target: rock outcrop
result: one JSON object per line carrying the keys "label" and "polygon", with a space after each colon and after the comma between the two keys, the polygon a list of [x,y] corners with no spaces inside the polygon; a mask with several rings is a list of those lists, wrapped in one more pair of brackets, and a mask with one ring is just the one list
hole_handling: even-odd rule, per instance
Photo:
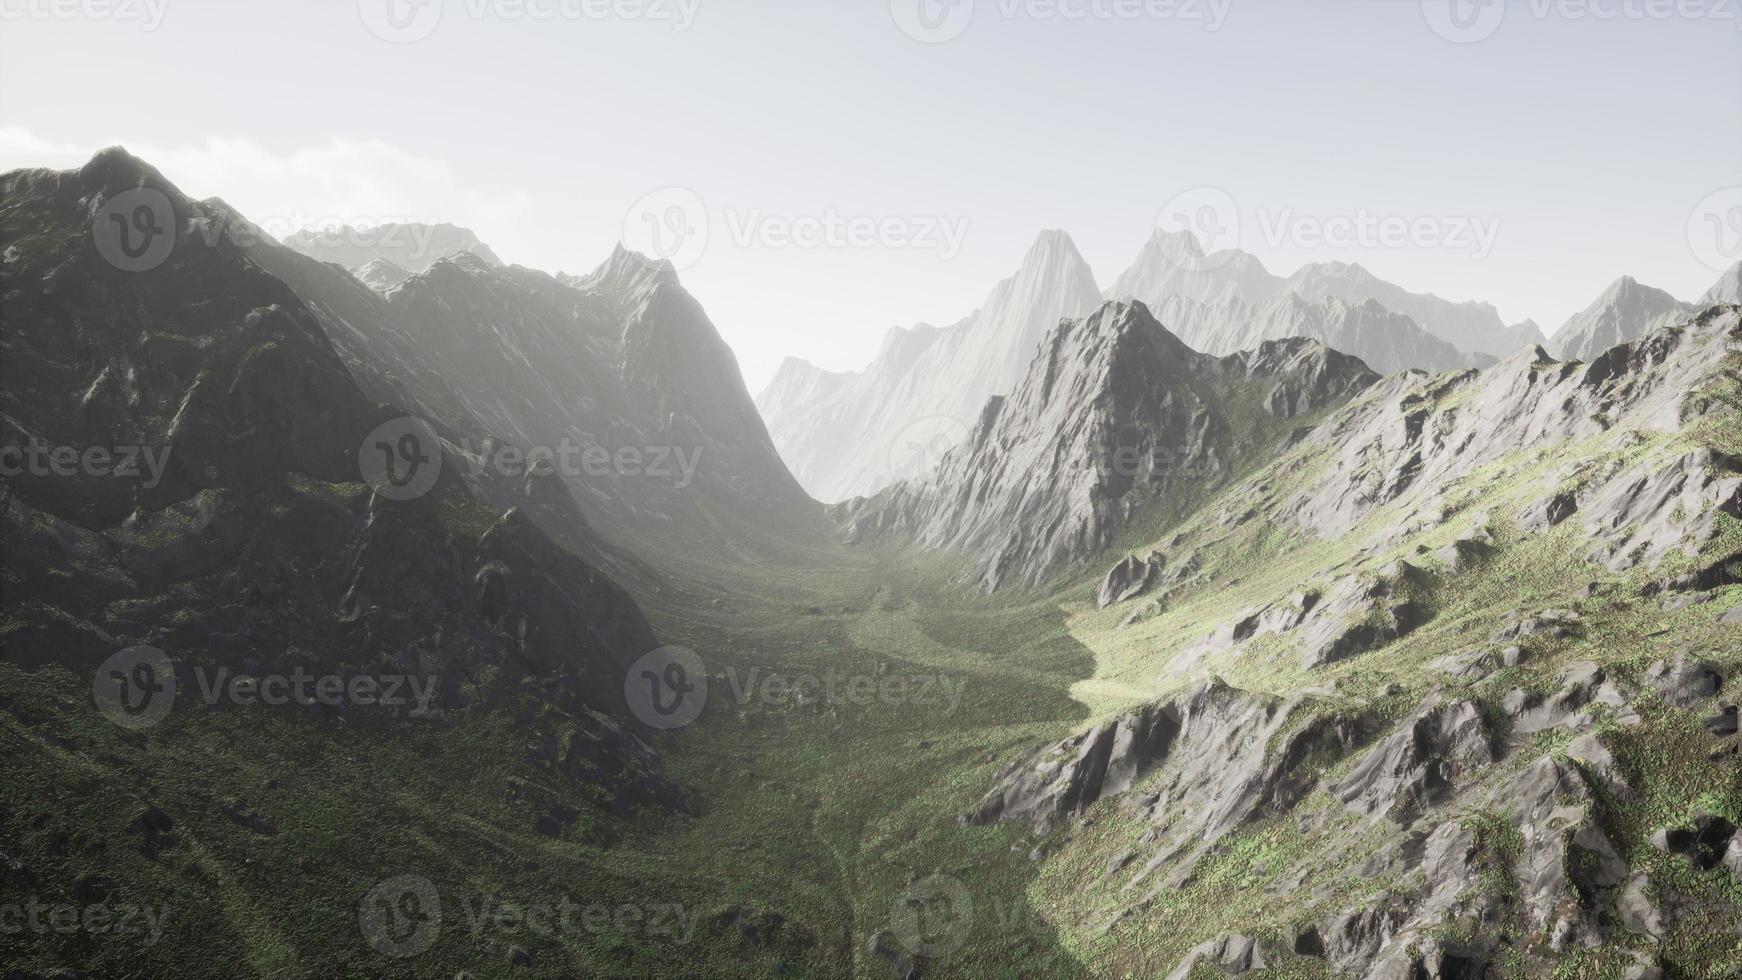
{"label": "rock outcrop", "polygon": [[1130,513],[1165,496],[1187,497],[1219,484],[1229,472],[1237,432],[1251,440],[1264,421],[1242,417],[1224,392],[1231,388],[1256,395],[1266,419],[1286,420],[1336,405],[1377,379],[1362,363],[1304,339],[1269,343],[1256,350],[1218,359],[1194,352],[1161,326],[1142,305],[1109,303],[1086,319],[1062,324],[1049,335],[1024,378],[1009,396],[988,402],[967,438],[931,475],[837,509],[853,540],[893,531],[925,547],[965,551],[973,556],[981,585],[989,591],[1007,583],[1035,584],[1055,571],[1106,549]]}

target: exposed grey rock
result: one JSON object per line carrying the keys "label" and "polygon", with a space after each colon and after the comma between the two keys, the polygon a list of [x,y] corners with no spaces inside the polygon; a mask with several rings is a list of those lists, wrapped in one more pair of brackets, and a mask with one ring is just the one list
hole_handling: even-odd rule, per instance
{"label": "exposed grey rock", "polygon": [[[1608,350],[1585,364],[1557,362],[1539,347],[1524,351],[1485,371],[1427,377],[1405,374],[1388,377],[1307,434],[1300,446],[1322,452],[1329,462],[1304,492],[1280,505],[1275,515],[1312,534],[1331,537],[1347,533],[1376,509],[1397,503],[1401,521],[1429,509],[1438,493],[1457,480],[1513,455],[1598,436],[1623,423],[1641,431],[1675,431],[1708,400],[1696,393],[1742,335],[1737,309],[1720,307]],[[1646,477],[1647,488],[1635,493],[1601,486],[1604,526],[1625,511],[1625,522],[1601,533],[1606,537],[1630,537],[1626,523],[1669,532],[1669,547],[1681,546],[1683,532],[1704,529],[1727,477],[1719,474],[1707,485],[1690,470],[1686,480]],[[1541,520],[1526,523],[1546,525],[1565,504],[1544,508]],[[1677,521],[1672,496],[1685,505]],[[1676,487],[1668,496],[1652,491]]]}
{"label": "exposed grey rock", "polygon": [[1559,524],[1577,512],[1578,508],[1576,495],[1570,492],[1562,491],[1550,495],[1528,506],[1520,512],[1517,518],[1520,528],[1528,533],[1541,533]]}
{"label": "exposed grey rock", "polygon": [[873,362],[858,372],[827,372],[790,359],[756,400],[775,443],[809,493],[829,503],[875,494],[898,481],[923,477],[969,430],[989,399],[1010,394],[1023,378],[1040,343],[1063,319],[1089,316],[1102,302],[1093,274],[1065,232],[1047,229],[1038,235],[1014,276],[996,284],[977,311],[945,327],[921,325],[891,328]]}
{"label": "exposed grey rock", "polygon": [[1302,626],[1300,637],[1302,663],[1308,669],[1327,665],[1383,646],[1412,632],[1430,618],[1429,610],[1406,597],[1400,590],[1401,580],[1416,571],[1400,562],[1390,576],[1350,575],[1333,585]]}
{"label": "exposed grey rock", "polygon": [[1473,650],[1437,658],[1429,663],[1429,667],[1444,673],[1453,679],[1467,684],[1474,683],[1488,677],[1501,667],[1501,658],[1491,651],[1481,650]]}
{"label": "exposed grey rock", "polygon": [[1616,905],[1618,916],[1623,927],[1632,932],[1660,939],[1667,933],[1663,913],[1651,896],[1651,882],[1649,876],[1643,872],[1635,872],[1629,879],[1617,898]]}
{"label": "exposed grey rock", "polygon": [[1728,625],[1742,625],[1742,604],[1738,604],[1720,617],[1719,622]]}
{"label": "exposed grey rock", "polygon": [[1673,550],[1692,556],[1714,536],[1718,513],[1742,517],[1742,479],[1736,459],[1703,448],[1666,461],[1654,460],[1623,472],[1592,491],[1581,508],[1587,531],[1598,542],[1590,557],[1617,573],[1640,565],[1653,566]]}
{"label": "exposed grey rock", "polygon": [[1434,552],[1434,556],[1441,564],[1447,573],[1455,575],[1465,572],[1491,554],[1493,550],[1492,538],[1485,533],[1460,538]]}
{"label": "exposed grey rock", "polygon": [[1734,835],[1725,854],[1724,865],[1735,878],[1742,879],[1742,835]]}
{"label": "exposed grey rock", "polygon": [[1514,618],[1492,635],[1491,641],[1496,644],[1509,644],[1535,638],[1564,639],[1578,635],[1580,628],[1578,624],[1581,618],[1577,613],[1568,610],[1548,609],[1532,615]]}
{"label": "exposed grey rock", "polygon": [[1458,348],[1423,329],[1408,317],[1388,310],[1376,301],[1348,302],[1335,298],[1309,299],[1291,292],[1254,302],[1232,295],[1206,304],[1178,295],[1158,300],[1144,296],[1134,297],[1149,304],[1159,319],[1196,350],[1218,355],[1255,347],[1265,341],[1304,336],[1357,357],[1383,375],[1404,370],[1450,371],[1471,367],[1470,358]]}
{"label": "exposed grey rock", "polygon": [[1642,678],[1647,686],[1656,691],[1669,703],[1682,708],[1690,708],[1717,695],[1724,686],[1725,678],[1718,666],[1710,661],[1692,659],[1684,652],[1678,654],[1673,661],[1659,660],[1649,667]]}
{"label": "exposed grey rock", "polygon": [[1146,558],[1139,558],[1134,555],[1126,557],[1110,569],[1097,591],[1097,605],[1100,609],[1126,600],[1147,591],[1152,585],[1165,564],[1165,557],[1158,552],[1153,552]]}
{"label": "exposed grey rock", "polygon": [[1546,697],[1522,690],[1513,690],[1502,701],[1501,708],[1513,718],[1512,732],[1519,735],[1526,735],[1571,724],[1581,728],[1590,724],[1590,717],[1583,709],[1597,702],[1618,709],[1625,707],[1628,699],[1618,686],[1609,680],[1605,671],[1593,662],[1580,661],[1566,666],[1560,675],[1556,692]]}
{"label": "exposed grey rock", "polygon": [[1591,305],[1568,320],[1551,338],[1559,356],[1567,360],[1589,360],[1615,345],[1634,340],[1653,330],[1690,315],[1697,309],[1694,305],[1683,303],[1667,292],[1640,284],[1631,277],[1624,277],[1614,283]]}
{"label": "exposed grey rock", "polygon": [[1141,304],[1109,303],[1082,320],[1065,322],[1048,334],[1022,379],[1008,395],[988,401],[968,435],[929,475],[836,509],[852,540],[889,532],[910,538],[923,547],[967,552],[973,557],[980,585],[989,591],[1009,582],[1027,585],[1107,548],[1133,511],[1170,495],[1193,494],[1219,486],[1228,474],[1238,413],[1227,393],[1244,392],[1262,399],[1267,411],[1282,418],[1336,405],[1373,383],[1376,376],[1360,362],[1307,340],[1272,341],[1253,351],[1217,358],[1195,352],[1162,327]]}
{"label": "exposed grey rock", "polygon": [[1202,943],[1192,949],[1180,962],[1174,971],[1169,975],[1168,980],[1185,980],[1199,962],[1207,960],[1227,976],[1241,976],[1253,970],[1267,969],[1268,965],[1257,940],[1251,936],[1237,934],[1225,936]]}
{"label": "exposed grey rock", "polygon": [[1029,753],[1007,765],[993,788],[963,820],[973,824],[1012,820],[1028,820],[1039,830],[1049,829],[1056,821],[1079,813],[1104,796],[1120,794],[1153,765],[1166,756],[1178,734],[1180,721],[1174,701],[1149,704],[1077,735]]}
{"label": "exposed grey rock", "polygon": [[1568,758],[1583,765],[1588,776],[1604,787],[1612,797],[1624,798],[1630,795],[1632,791],[1621,774],[1612,754],[1596,732],[1587,732],[1570,742],[1565,750]]}
{"label": "exposed grey rock", "polygon": [[1491,734],[1479,705],[1469,700],[1446,702],[1431,696],[1409,719],[1362,757],[1348,775],[1326,789],[1349,809],[1370,818],[1388,814],[1405,824],[1453,792],[1458,780],[1475,768],[1491,763],[1495,757]]}
{"label": "exposed grey rock", "polygon": [[1594,795],[1576,768],[1546,756],[1529,766],[1497,791],[1496,800],[1518,824],[1525,845],[1513,869],[1532,930],[1545,936],[1551,948],[1560,952],[1574,945],[1593,946],[1605,938],[1594,896],[1625,881],[1629,868],[1596,820]]}

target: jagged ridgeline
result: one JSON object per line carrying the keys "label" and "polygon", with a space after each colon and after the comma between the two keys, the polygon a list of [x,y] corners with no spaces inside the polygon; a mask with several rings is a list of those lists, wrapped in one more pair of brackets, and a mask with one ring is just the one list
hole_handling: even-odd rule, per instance
{"label": "jagged ridgeline", "polygon": [[[674,789],[643,778],[653,757],[623,704],[621,673],[658,643],[634,600],[599,570],[597,556],[613,554],[580,519],[565,525],[561,544],[529,518],[542,504],[529,476],[526,507],[514,509],[513,490],[469,480],[452,447],[431,442],[433,482],[421,494],[397,500],[370,492],[359,457],[368,435],[407,411],[372,399],[357,382],[372,366],[342,357],[329,332],[349,303],[353,326],[386,305],[333,267],[320,267],[231,226],[236,217],[220,204],[190,201],[153,169],[120,150],[110,150],[75,172],[18,171],[4,177],[5,421],[7,445],[140,448],[144,462],[130,472],[21,468],[4,482],[5,659],[29,671],[53,665],[88,675],[118,650],[156,647],[184,668],[345,676],[374,672],[424,680],[429,686],[419,712],[438,721],[475,709],[507,711],[523,719],[533,739],[561,734],[570,754],[559,761],[606,793],[644,802],[677,800]],[[119,267],[100,251],[91,224],[102,203],[127,192],[156,194],[155,220],[173,222],[177,243],[149,273]],[[301,285],[332,288],[320,315],[273,263],[306,273]],[[383,723],[384,713],[358,713],[349,723]]]}
{"label": "jagged ridgeline", "polygon": [[[1174,975],[1453,977],[1534,975],[1730,977],[1742,968],[1742,773],[1736,709],[1742,640],[1742,309],[1714,304],[1580,362],[1559,362],[1535,346],[1485,370],[1376,377],[1313,345],[1263,345],[1256,355],[1217,360],[1185,349],[1140,306],[1112,305],[1053,334],[1014,396],[990,404],[979,425],[931,476],[841,508],[849,534],[904,534],[923,547],[967,550],[983,588],[1033,583],[1120,540],[1137,545],[1104,574],[1070,628],[1096,655],[1096,675],[1077,694],[1098,708],[1092,727],[1011,758],[962,822],[1021,826],[1052,872],[1037,889],[1108,970],[1162,966]],[[1238,428],[1229,398],[1204,393],[1223,380],[1258,386],[1251,403],[1280,419],[1333,407],[1279,442],[1266,426]],[[1153,438],[1184,447],[1174,467],[1119,481],[1101,463],[1133,440],[1148,459]],[[1118,534],[1123,521],[1182,496],[1193,504],[1157,538]],[[1271,437],[1239,465],[1217,437],[1237,431]],[[1125,707],[1146,686],[1162,696]]]}
{"label": "jagged ridgeline", "polygon": [[[273,241],[220,201],[191,201],[149,166],[115,149],[77,170],[0,176],[0,380],[7,467],[0,488],[0,747],[9,759],[0,811],[0,919],[24,901],[170,909],[152,944],[0,931],[0,959],[31,977],[70,967],[98,975],[1101,976],[1415,980],[1521,977],[1728,980],[1742,971],[1742,774],[1736,705],[1742,681],[1742,266],[1691,305],[1624,279],[1556,337],[1557,361],[1534,324],[1504,325],[1492,307],[1405,292],[1352,265],[1311,265],[1284,280],[1256,261],[1163,233],[1105,294],[1062,232],[1047,232],[980,311],[952,327],[896,330],[862,376],[786,365],[757,412],[725,343],[669,266],[620,250],[584,277],[512,267],[466,229],[426,225]],[[695,727],[659,731],[633,703],[636,664],[663,642],[694,647]],[[206,684],[239,674],[405,683],[410,702],[261,704]],[[370,895],[411,874],[453,914],[411,954],[370,928]],[[114,657],[157,650],[184,685],[150,727],[109,710]],[[559,897],[612,911],[607,928],[559,934],[484,930],[475,905]],[[841,675],[815,696],[771,697],[767,678]],[[679,910],[681,940],[616,911]],[[844,501],[824,510],[788,471],[777,442],[807,481]]]}

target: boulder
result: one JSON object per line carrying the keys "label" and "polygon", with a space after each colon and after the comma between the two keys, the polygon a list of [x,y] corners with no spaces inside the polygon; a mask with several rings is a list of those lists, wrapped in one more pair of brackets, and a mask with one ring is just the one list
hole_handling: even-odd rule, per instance
{"label": "boulder", "polygon": [[1651,896],[1651,885],[1649,876],[1642,872],[1635,872],[1617,898],[1616,906],[1621,925],[1629,931],[1661,940],[1667,932],[1663,913]]}
{"label": "boulder", "polygon": [[1649,667],[1643,677],[1645,684],[1660,695],[1667,702],[1680,708],[1690,708],[1717,695],[1725,683],[1724,675],[1717,665],[1709,661],[1692,659],[1685,652],[1677,655],[1673,661],[1660,659]]}
{"label": "boulder", "polygon": [[1097,608],[1103,608],[1127,600],[1148,590],[1154,583],[1165,563],[1165,558],[1158,552],[1153,552],[1146,558],[1140,558],[1134,555],[1127,556],[1111,568],[1097,589]]}

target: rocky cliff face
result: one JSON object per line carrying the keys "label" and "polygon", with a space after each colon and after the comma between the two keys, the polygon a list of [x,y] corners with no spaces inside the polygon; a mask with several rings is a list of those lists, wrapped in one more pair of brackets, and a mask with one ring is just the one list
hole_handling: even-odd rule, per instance
{"label": "rocky cliff face", "polygon": [[1254,348],[1265,341],[1296,337],[1309,338],[1356,357],[1383,375],[1409,369],[1449,371],[1494,363],[1490,357],[1466,353],[1422,329],[1406,316],[1388,311],[1374,300],[1352,305],[1337,299],[1310,301],[1293,292],[1286,292],[1255,304],[1231,295],[1210,306],[1178,296],[1168,297],[1155,311],[1156,317],[1192,348],[1218,355]]}
{"label": "rocky cliff face", "polygon": [[1007,583],[1035,584],[1053,572],[1106,548],[1132,513],[1166,496],[1196,494],[1225,480],[1233,470],[1235,448],[1257,438],[1270,426],[1338,404],[1378,380],[1361,362],[1304,339],[1269,342],[1252,351],[1216,358],[1193,351],[1158,323],[1141,303],[1109,303],[1085,319],[1063,323],[1046,338],[1023,380],[1009,396],[989,401],[965,441],[930,474],[839,509],[853,540],[887,532],[909,536],[923,547],[966,551],[974,557],[981,585],[989,591]]}
{"label": "rocky cliff face", "polygon": [[[501,267],[465,250],[385,289],[367,287],[333,266],[264,242],[249,249],[253,260],[289,284],[320,318],[339,351],[371,397],[404,405],[440,428],[477,491],[505,504],[520,494],[529,466],[515,461],[534,453],[550,458],[552,472],[599,531],[619,541],[744,539],[812,518],[818,513],[782,463],[742,382],[735,357],[669,266],[618,248],[593,274],[557,277],[521,267]],[[558,537],[568,533],[552,514],[532,514]]]}
{"label": "rocky cliff face", "polygon": [[[507,707],[526,713],[528,733],[578,729],[596,748],[585,776],[638,799],[675,799],[669,788],[636,775],[652,758],[623,702],[621,678],[631,662],[658,644],[633,600],[574,551],[557,545],[520,511],[488,505],[460,477],[460,461],[430,433],[407,452],[436,476],[420,494],[401,494],[367,467],[372,438],[405,410],[375,402],[360,389],[315,310],[225,232],[226,208],[190,201],[154,169],[116,149],[71,172],[19,171],[0,177],[0,228],[9,244],[0,270],[6,301],[3,368],[7,446],[63,446],[83,460],[140,446],[148,462],[128,472],[110,467],[8,471],[4,486],[5,657],[30,669],[51,663],[86,672],[127,646],[158,647],[178,665],[261,673],[402,674],[429,681],[433,716]],[[132,192],[148,192],[147,214],[124,213],[174,238],[173,247],[150,269],[119,268],[91,228],[107,203]],[[369,310],[380,300],[355,281],[344,302]]]}
{"label": "rocky cliff face", "polygon": [[1618,344],[1636,339],[1657,328],[1695,311],[1693,304],[1684,304],[1668,293],[1639,283],[1630,277],[1624,277],[1614,283],[1591,305],[1568,320],[1554,335],[1553,343],[1561,358],[1568,360],[1588,360]]}
{"label": "rocky cliff face", "polygon": [[781,453],[807,490],[825,503],[872,493],[898,480],[917,475],[964,435],[988,398],[1009,392],[1021,377],[1043,335],[1065,317],[1083,316],[1099,304],[1099,291],[1088,268],[1064,232],[1044,232],[1026,254],[1017,275],[998,284],[979,311],[949,328],[920,327],[891,330],[877,358],[861,373],[823,377],[805,372],[810,380],[794,383],[791,369],[760,395],[758,404]]}
{"label": "rocky cliff face", "polygon": [[[1105,613],[1088,614],[1076,629],[1092,643],[1155,651],[1165,696],[1101,715],[1086,730],[1015,755],[961,820],[1022,826],[1037,857],[1079,870],[1072,907],[1096,909],[1081,931],[1137,944],[1154,922],[1193,933],[1204,916],[1240,926],[1180,951],[1175,978],[1204,966],[1232,976],[1270,967],[1387,978],[1543,975],[1579,962],[1643,980],[1715,958],[1741,915],[1719,865],[1742,848],[1727,810],[1742,789],[1735,748],[1736,595],[1742,476],[1736,443],[1742,308],[1718,305],[1579,362],[1560,362],[1533,348],[1486,370],[1434,376],[1406,372],[1369,385],[1265,465],[1168,526],[1160,542],[1114,563],[1095,594]],[[1701,789],[1665,808],[1640,805],[1682,766],[1701,772]],[[1202,607],[1241,609],[1204,636],[1158,627]],[[1204,895],[1237,902],[1227,882],[1260,897],[1235,916],[1209,911]],[[993,481],[957,476],[978,500]],[[1566,605],[1517,605],[1551,596]]]}

